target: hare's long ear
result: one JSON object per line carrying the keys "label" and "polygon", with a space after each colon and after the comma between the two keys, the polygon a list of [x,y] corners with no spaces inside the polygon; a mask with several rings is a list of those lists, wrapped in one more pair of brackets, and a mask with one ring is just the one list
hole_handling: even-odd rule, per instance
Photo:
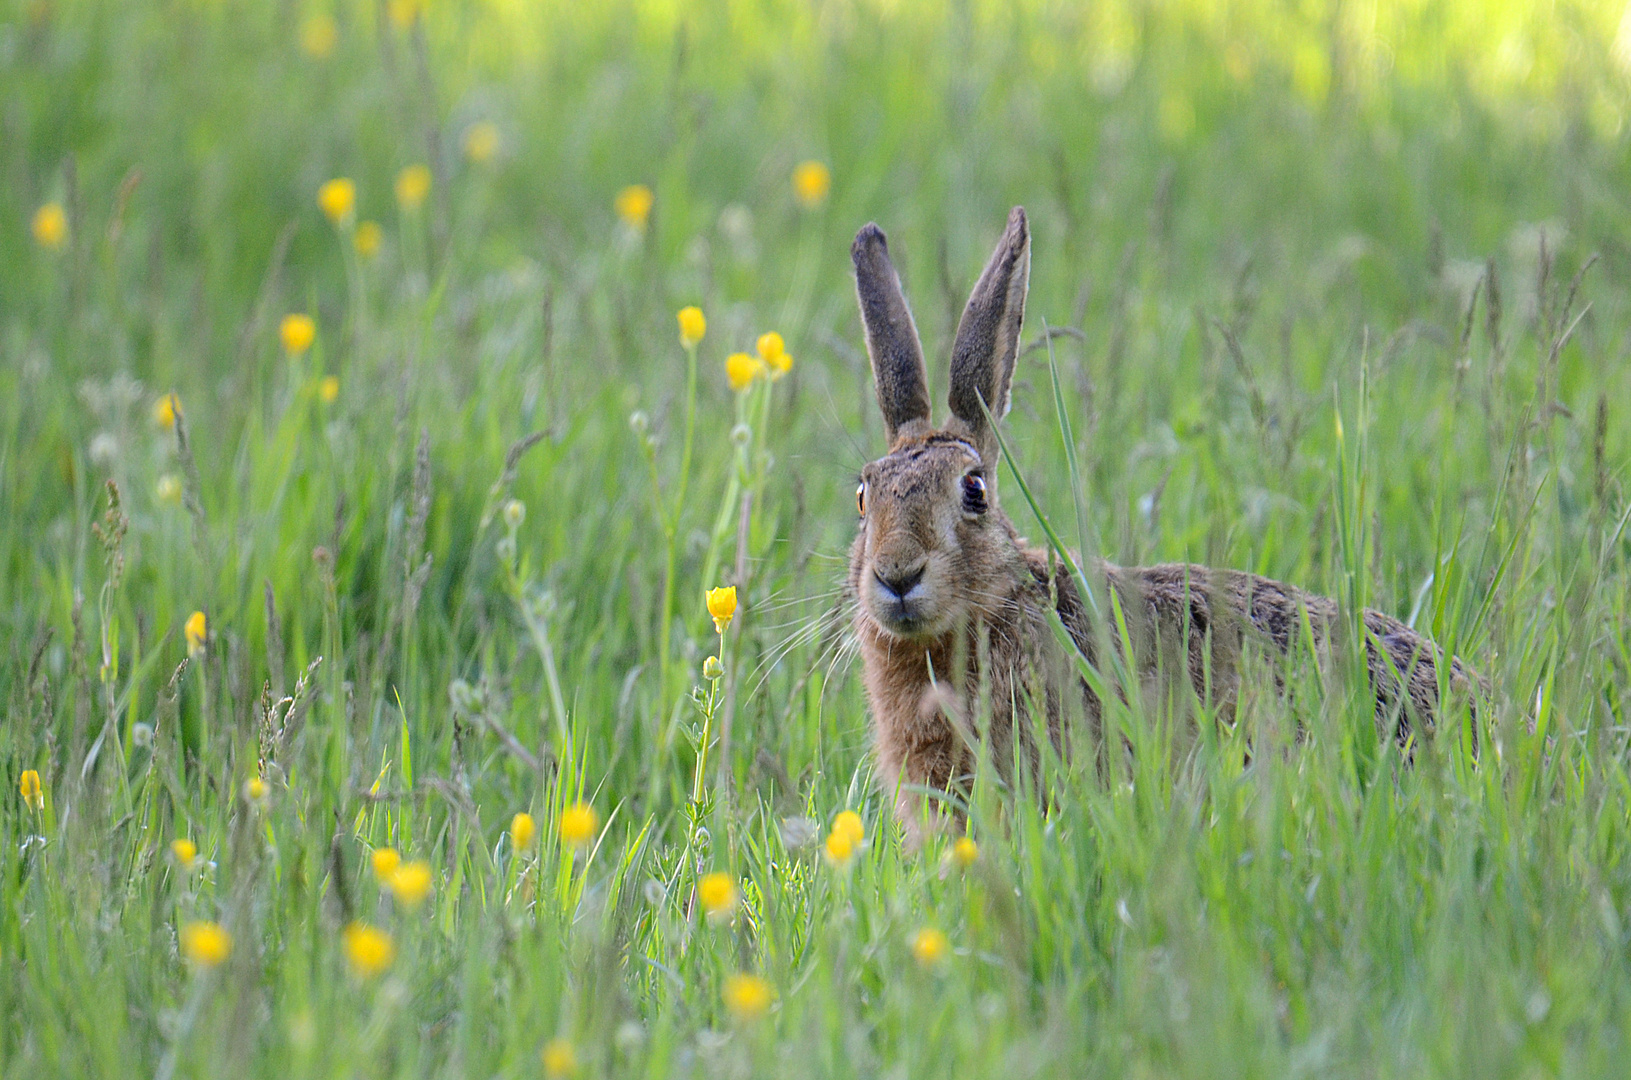
{"label": "hare's long ear", "polygon": [[[1009,410],[1011,385],[1019,348],[1030,265],[1029,231],[1024,208],[1014,207],[992,257],[974,287],[958,326],[951,359],[949,403],[953,417],[952,427],[962,427],[989,466],[995,466],[999,445],[980,406],[982,399],[993,420],[1002,418]],[[994,469],[987,482],[995,479]]]}
{"label": "hare's long ear", "polygon": [[902,429],[928,428],[930,414],[926,369],[917,331],[890,257],[884,232],[875,224],[868,224],[857,233],[852,248],[858,299],[880,407],[891,446]]}

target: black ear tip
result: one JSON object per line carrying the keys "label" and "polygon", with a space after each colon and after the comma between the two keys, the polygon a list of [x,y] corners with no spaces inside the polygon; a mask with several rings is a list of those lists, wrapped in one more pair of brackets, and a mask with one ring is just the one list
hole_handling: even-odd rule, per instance
{"label": "black ear tip", "polygon": [[858,231],[852,245],[852,259],[858,266],[864,257],[877,248],[887,256],[887,241],[885,233],[877,224],[869,222]]}

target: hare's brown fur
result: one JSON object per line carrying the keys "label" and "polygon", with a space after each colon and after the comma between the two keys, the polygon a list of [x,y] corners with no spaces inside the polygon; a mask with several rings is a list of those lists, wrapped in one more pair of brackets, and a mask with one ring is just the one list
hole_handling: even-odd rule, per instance
{"label": "hare's brown fur", "polygon": [[[1006,412],[1019,341],[1029,266],[1029,235],[1023,210],[1015,208],[990,263],[978,281],[959,325],[951,365],[950,417],[944,426],[932,426],[922,349],[880,229],[863,227],[852,248],[862,317],[891,450],[862,470],[862,523],[852,549],[847,586],[872,714],[880,783],[899,794],[896,811],[912,836],[917,823],[917,788],[953,789],[973,771],[976,741],[982,736],[1001,774],[1037,764],[1039,730],[1063,753],[1070,749],[1069,716],[1079,714],[1096,733],[1101,703],[1080,679],[1050,626],[1053,607],[1081,654],[1097,667],[1101,642],[1121,639],[1092,624],[1072,574],[1022,539],[996,501],[998,442],[990,424]],[[1141,684],[1163,679],[1230,714],[1236,697],[1243,656],[1254,643],[1270,656],[1287,654],[1307,636],[1323,656],[1339,624],[1334,601],[1254,574],[1179,564],[1127,569],[1100,561],[1082,567],[1088,584],[1106,610],[1113,593],[1123,613],[1133,656],[1120,658]],[[1432,723],[1438,708],[1440,652],[1432,642],[1386,614],[1365,610],[1366,656],[1379,724],[1391,724],[1399,738]],[[1451,657],[1450,686],[1469,690],[1477,678]],[[1026,715],[1033,701],[1045,715]]]}

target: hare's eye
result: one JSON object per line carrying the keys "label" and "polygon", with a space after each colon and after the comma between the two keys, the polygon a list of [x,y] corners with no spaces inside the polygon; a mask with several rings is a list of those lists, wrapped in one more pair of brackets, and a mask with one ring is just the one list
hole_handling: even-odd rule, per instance
{"label": "hare's eye", "polygon": [[865,510],[865,485],[863,483],[857,486],[856,497],[858,514],[864,516]]}
{"label": "hare's eye", "polygon": [[962,478],[963,496],[963,508],[966,513],[973,515],[983,515],[988,509],[986,484],[982,476],[970,473]]}

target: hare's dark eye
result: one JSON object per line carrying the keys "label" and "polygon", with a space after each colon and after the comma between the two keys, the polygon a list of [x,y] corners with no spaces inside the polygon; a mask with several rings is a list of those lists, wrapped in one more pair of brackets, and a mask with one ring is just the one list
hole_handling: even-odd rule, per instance
{"label": "hare's dark eye", "polygon": [[864,516],[865,510],[865,485],[863,483],[857,486],[856,497],[858,514]]}
{"label": "hare's dark eye", "polygon": [[973,515],[983,515],[988,509],[986,482],[980,475],[971,473],[964,476],[962,482],[964,512]]}

